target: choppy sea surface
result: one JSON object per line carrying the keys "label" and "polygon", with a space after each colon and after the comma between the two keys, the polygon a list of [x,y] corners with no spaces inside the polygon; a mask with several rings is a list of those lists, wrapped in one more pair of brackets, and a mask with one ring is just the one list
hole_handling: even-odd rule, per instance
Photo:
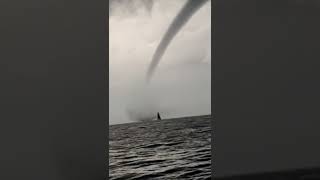
{"label": "choppy sea surface", "polygon": [[212,115],[203,116],[179,118],[164,120],[132,123],[109,126],[109,180],[152,180],[207,180],[211,179],[211,129]]}

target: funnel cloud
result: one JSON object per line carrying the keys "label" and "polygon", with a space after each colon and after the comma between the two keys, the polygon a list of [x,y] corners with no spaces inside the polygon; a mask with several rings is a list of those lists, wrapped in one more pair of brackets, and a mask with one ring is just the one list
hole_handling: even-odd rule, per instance
{"label": "funnel cloud", "polygon": [[175,18],[163,37],[153,56],[152,61],[149,67],[147,74],[147,81],[149,81],[152,76],[154,72],[154,71],[170,43],[175,36],[183,26],[192,16],[204,3],[208,1],[209,0],[188,0],[187,2]]}
{"label": "funnel cloud", "polygon": [[187,6],[186,3],[196,3],[185,0],[153,0],[151,4],[150,1],[134,0],[114,0],[109,2],[112,10],[109,19],[109,119],[110,124],[118,124],[137,121],[143,121],[146,119],[153,119],[159,111],[163,120],[164,119],[179,117],[203,115],[211,113],[211,75],[211,5],[209,0],[206,4],[201,0],[203,6],[196,8],[194,4],[189,10],[194,11],[192,16],[184,14],[185,22],[179,24],[184,26],[175,30],[174,40],[170,41],[170,48],[168,48],[163,56],[166,60],[161,62],[161,67],[157,66],[157,73],[154,74],[150,83],[146,83],[146,74],[151,60],[154,53],[176,16]]}

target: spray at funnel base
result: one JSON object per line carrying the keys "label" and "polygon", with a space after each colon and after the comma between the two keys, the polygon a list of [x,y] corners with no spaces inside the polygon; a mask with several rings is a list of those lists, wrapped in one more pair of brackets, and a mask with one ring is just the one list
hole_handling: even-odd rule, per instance
{"label": "spray at funnel base", "polygon": [[147,82],[149,82],[152,77],[155,70],[166,50],[171,41],[183,26],[192,16],[204,3],[208,1],[209,0],[188,0],[186,4],[184,6],[180,11],[171,24],[163,37],[154,54],[150,65],[147,74]]}

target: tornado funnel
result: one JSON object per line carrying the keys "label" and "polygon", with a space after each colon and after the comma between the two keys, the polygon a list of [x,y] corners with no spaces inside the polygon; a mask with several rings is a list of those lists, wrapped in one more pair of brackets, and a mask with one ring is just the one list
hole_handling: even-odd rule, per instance
{"label": "tornado funnel", "polygon": [[149,82],[152,77],[155,70],[166,50],[171,41],[183,26],[192,16],[204,3],[208,1],[209,0],[188,0],[184,6],[177,15],[173,21],[170,25],[162,39],[156,50],[154,54],[150,65],[148,69],[147,76],[147,82]]}

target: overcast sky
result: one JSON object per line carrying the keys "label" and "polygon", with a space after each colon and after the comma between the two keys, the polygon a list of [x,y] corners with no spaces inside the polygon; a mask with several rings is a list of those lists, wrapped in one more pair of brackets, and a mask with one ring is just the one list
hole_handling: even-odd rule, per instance
{"label": "overcast sky", "polygon": [[158,67],[150,84],[145,83],[146,72],[154,52],[162,37],[175,16],[187,0],[159,0],[151,1],[137,0],[133,1],[127,0],[115,0],[110,2],[109,25],[109,117],[110,124],[115,124],[136,121],[136,118],[147,117],[153,117],[158,111],[163,118],[198,115],[211,114],[211,5],[211,0],[207,3],[198,11],[194,15],[186,25],[181,30],[169,46]]}

